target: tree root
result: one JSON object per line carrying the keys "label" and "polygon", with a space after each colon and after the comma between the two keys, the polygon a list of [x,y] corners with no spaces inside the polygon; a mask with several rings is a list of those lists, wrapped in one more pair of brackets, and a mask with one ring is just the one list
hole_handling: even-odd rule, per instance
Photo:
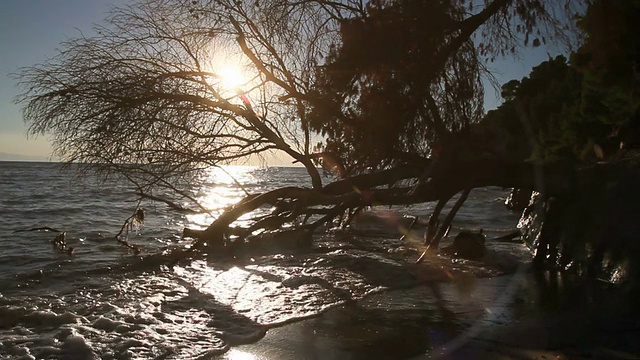
{"label": "tree root", "polygon": [[439,224],[439,216],[442,210],[450,198],[451,197],[447,197],[439,200],[434,209],[433,213],[430,215],[425,233],[425,245],[429,246],[434,238]]}
{"label": "tree root", "polygon": [[403,234],[400,239],[400,241],[404,241],[406,237],[410,232],[418,221],[418,217],[416,216],[414,216],[414,218],[409,226],[406,230],[403,230]]}
{"label": "tree root", "polygon": [[471,190],[470,188],[466,188],[462,193],[460,197],[456,202],[445,218],[434,238],[429,244],[422,254],[416,261],[416,263],[421,263],[424,259],[427,253],[432,247],[436,249],[438,248],[440,241],[449,231],[452,222],[457,212],[462,206],[466,200]]}

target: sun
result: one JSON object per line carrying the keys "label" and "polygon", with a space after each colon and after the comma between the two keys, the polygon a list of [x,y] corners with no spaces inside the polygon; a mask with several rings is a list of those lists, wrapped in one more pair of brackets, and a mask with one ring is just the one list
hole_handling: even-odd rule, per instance
{"label": "sun", "polygon": [[227,65],[222,68],[218,73],[221,81],[221,85],[226,89],[237,89],[246,82],[243,73],[239,67],[235,66]]}
{"label": "sun", "polygon": [[234,97],[248,89],[244,88],[253,82],[254,76],[250,69],[251,62],[246,58],[242,52],[238,51],[234,48],[212,40],[211,46],[208,50],[204,66],[209,74],[213,75],[212,81],[216,91],[221,95],[227,97]]}

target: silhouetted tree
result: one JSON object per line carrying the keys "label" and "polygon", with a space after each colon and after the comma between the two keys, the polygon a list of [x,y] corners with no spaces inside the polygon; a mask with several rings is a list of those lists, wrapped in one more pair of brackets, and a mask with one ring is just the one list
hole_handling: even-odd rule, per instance
{"label": "silhouetted tree", "polygon": [[[372,2],[368,4],[366,16],[347,19],[341,25],[341,46],[332,48],[325,64],[319,67],[312,100],[311,126],[325,136],[325,143],[318,145],[326,152],[336,154],[343,161],[348,173],[370,171],[409,162],[417,157],[428,157],[432,151],[438,152],[452,133],[457,133],[482,118],[484,97],[482,76],[491,76],[486,69],[486,61],[514,51],[519,47],[517,36],[529,38],[535,31],[539,34],[557,33],[555,28],[547,27],[550,17],[545,6],[554,6],[540,1],[488,1],[474,9],[474,2],[456,1],[427,1],[404,0]],[[478,33],[483,35],[474,42],[472,35]]]}
{"label": "silhouetted tree", "polygon": [[[194,176],[204,169],[277,150],[306,166],[313,188],[284,188],[261,194],[251,194],[223,213],[205,231],[186,231],[201,240],[196,244],[225,245],[233,234],[240,240],[256,231],[292,223],[312,230],[347,210],[373,204],[404,204],[438,200],[438,210],[457,192],[464,194],[446,219],[451,219],[472,188],[485,185],[532,186],[532,167],[520,159],[506,158],[480,134],[484,129],[474,125],[482,118],[482,75],[487,61],[517,51],[518,45],[545,43],[550,35],[561,37],[558,1],[528,0],[488,0],[480,2],[458,0],[330,1],[319,0],[293,1],[208,0],[171,2],[150,0],[113,10],[104,25],[96,27],[96,36],[73,38],[64,43],[58,55],[46,63],[23,69],[18,76],[24,92],[18,99],[23,105],[30,135],[50,134],[56,154],[66,161],[86,164],[107,173],[120,173],[135,184],[143,196],[160,187],[196,203],[190,184]],[[246,67],[247,82],[236,89],[224,88],[214,57],[221,54]],[[266,204],[277,205],[273,213],[246,228],[236,227],[235,222],[242,215]],[[344,178],[324,186],[313,161],[332,162]],[[435,236],[440,238],[448,226],[444,223]],[[554,176],[546,187],[553,188]]]}

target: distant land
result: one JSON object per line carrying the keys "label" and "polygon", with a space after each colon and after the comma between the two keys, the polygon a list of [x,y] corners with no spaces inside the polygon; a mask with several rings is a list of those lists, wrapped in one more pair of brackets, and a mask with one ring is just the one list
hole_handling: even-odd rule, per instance
{"label": "distant land", "polygon": [[26,155],[9,153],[0,152],[0,161],[50,161],[50,158],[43,156]]}

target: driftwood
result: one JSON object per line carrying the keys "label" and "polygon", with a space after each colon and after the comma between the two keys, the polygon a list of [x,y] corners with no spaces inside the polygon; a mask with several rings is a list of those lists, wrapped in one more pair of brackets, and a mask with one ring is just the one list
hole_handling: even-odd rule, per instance
{"label": "driftwood", "polygon": [[497,237],[491,240],[497,242],[517,243],[521,243],[523,241],[519,238],[522,234],[520,230],[515,230],[511,232],[502,236]]}
{"label": "driftwood", "polygon": [[38,228],[20,229],[13,231],[13,233],[28,232],[34,231],[55,232],[60,233],[49,242],[52,244],[53,248],[68,255],[73,255],[75,251],[74,247],[67,247],[66,240],[66,232],[61,231],[50,227],[36,227]]}
{"label": "driftwood", "polygon": [[74,247],[67,247],[66,240],[66,232],[62,232],[53,239],[51,241],[52,246],[59,251],[71,256],[73,255],[75,250]]}

